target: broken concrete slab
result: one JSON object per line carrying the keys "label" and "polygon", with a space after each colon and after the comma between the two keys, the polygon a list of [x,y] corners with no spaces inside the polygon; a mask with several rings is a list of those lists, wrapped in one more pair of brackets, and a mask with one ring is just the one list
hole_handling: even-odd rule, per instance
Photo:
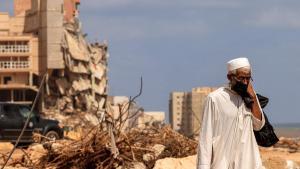
{"label": "broken concrete slab", "polygon": [[58,88],[61,95],[65,95],[66,94],[66,90],[68,90],[71,86],[69,82],[68,82],[66,78],[58,78],[60,79],[56,79],[56,84]]}

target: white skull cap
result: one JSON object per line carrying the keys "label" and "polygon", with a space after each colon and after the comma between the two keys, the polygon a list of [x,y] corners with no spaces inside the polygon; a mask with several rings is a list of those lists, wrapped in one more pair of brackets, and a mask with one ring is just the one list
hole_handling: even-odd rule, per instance
{"label": "white skull cap", "polygon": [[230,72],[237,69],[245,67],[247,67],[251,69],[250,63],[248,59],[249,58],[242,57],[244,58],[238,58],[231,60],[228,62],[227,63],[227,68],[228,72]]}

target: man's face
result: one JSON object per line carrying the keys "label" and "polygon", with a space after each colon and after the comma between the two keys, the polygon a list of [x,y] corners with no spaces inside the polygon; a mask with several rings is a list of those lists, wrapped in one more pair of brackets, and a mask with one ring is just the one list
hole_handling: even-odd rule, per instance
{"label": "man's face", "polygon": [[228,79],[229,79],[232,85],[234,85],[238,82],[240,82],[246,85],[248,85],[251,79],[251,70],[248,68],[241,68],[237,69],[237,70],[235,75],[231,74],[233,75],[228,75]]}

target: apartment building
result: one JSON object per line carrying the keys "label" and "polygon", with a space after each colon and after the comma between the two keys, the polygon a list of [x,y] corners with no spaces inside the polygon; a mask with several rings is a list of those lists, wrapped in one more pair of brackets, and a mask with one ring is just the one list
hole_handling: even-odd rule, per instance
{"label": "apartment building", "polygon": [[169,120],[173,129],[189,137],[194,137],[198,135],[200,131],[199,131],[201,126],[202,116],[202,112],[204,101],[207,95],[211,92],[215,90],[215,88],[209,87],[196,87],[198,88],[193,88],[192,91],[188,92],[171,92],[169,102]]}
{"label": "apartment building", "polygon": [[[46,93],[50,99],[54,96],[62,97],[66,95],[72,100],[77,98],[77,102],[88,102],[84,104],[90,104],[89,100],[95,100],[96,96],[98,101],[104,98],[106,94],[107,78],[106,80],[107,52],[107,45],[98,43],[92,44],[86,42],[81,32],[81,26],[78,17],[78,6],[81,0],[14,0],[14,15],[10,16],[8,12],[0,12],[0,90],[1,94],[0,101],[27,102],[32,102],[37,92],[44,74],[46,77],[46,86],[42,93]],[[92,92],[87,92],[85,96],[74,96],[83,90],[91,88]],[[57,101],[57,97],[53,99]]]}
{"label": "apartment building", "polygon": [[8,13],[0,12],[0,90],[1,94],[0,101],[12,101],[25,102],[33,99],[38,89],[39,68],[38,49],[38,37],[33,34],[24,33],[24,15],[22,16],[10,17]]}

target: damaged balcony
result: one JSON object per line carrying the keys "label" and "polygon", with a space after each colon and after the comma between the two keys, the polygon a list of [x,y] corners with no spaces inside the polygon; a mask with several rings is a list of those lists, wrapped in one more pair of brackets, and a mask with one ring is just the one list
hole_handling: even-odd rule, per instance
{"label": "damaged balcony", "polygon": [[29,36],[4,36],[0,38],[0,90],[2,94],[0,101],[21,102],[26,102],[30,101],[34,98],[35,94],[38,90],[37,85],[38,84],[35,79],[37,79],[37,71],[35,67],[38,66],[33,64],[39,62],[32,60],[36,58],[36,54],[31,53],[37,50],[36,44],[34,47],[33,38]]}
{"label": "damaged balcony", "polygon": [[29,55],[30,49],[29,45],[29,41],[0,41],[0,55],[5,54],[5,55],[10,54],[22,54]]}
{"label": "damaged balcony", "polygon": [[31,68],[30,57],[30,42],[26,37],[22,37],[18,39],[10,37],[2,37],[0,40],[0,72],[29,72]]}
{"label": "damaged balcony", "polygon": [[0,72],[12,72],[10,71],[18,72],[26,72],[30,71],[30,62],[28,60],[22,61],[1,61],[0,59]]}

